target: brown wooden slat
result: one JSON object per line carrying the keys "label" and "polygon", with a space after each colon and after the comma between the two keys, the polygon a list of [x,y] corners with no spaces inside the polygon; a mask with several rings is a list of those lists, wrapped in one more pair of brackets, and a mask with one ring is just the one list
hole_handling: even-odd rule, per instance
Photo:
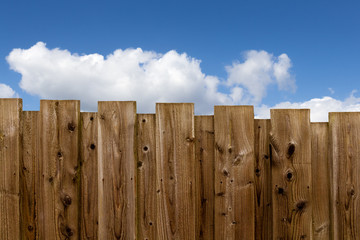
{"label": "brown wooden slat", "polygon": [[196,239],[210,240],[214,239],[214,156],[214,116],[195,116],[195,142],[196,176]]}
{"label": "brown wooden slat", "polygon": [[21,129],[22,105],[22,99],[0,99],[0,177],[0,239],[8,240],[19,239],[20,237],[20,182],[19,171],[21,155],[20,133]]}
{"label": "brown wooden slat", "polygon": [[79,239],[79,202],[80,180],[79,151],[80,101],[64,100],[60,101],[54,100],[41,100],[40,105],[40,151],[39,164],[36,169],[40,179],[36,191],[36,199],[38,228],[36,233],[38,239]]}
{"label": "brown wooden slat", "polygon": [[313,232],[313,239],[318,240],[326,239],[330,239],[330,168],[328,154],[328,148],[329,142],[328,137],[328,123],[311,123],[312,139],[312,154],[311,158],[312,162],[312,204]]}
{"label": "brown wooden slat", "polygon": [[99,102],[98,107],[98,130],[99,186],[98,192],[99,194],[99,239],[135,239],[136,237],[136,173],[136,148],[135,144],[136,134],[135,128],[136,122],[136,102]]}
{"label": "brown wooden slat", "polygon": [[80,142],[81,162],[81,235],[81,239],[98,239],[98,163],[97,152],[98,146],[97,142],[98,138],[98,132],[97,123],[98,125],[97,113],[89,112],[81,112],[80,116],[81,118],[81,138]]}
{"label": "brown wooden slat", "polygon": [[311,199],[311,144],[310,111],[307,109],[271,109],[271,124],[272,128],[270,136],[270,140],[272,148],[272,178],[273,192],[272,196],[273,204],[273,239],[310,239],[311,235],[312,218]]}
{"label": "brown wooden slat", "polygon": [[329,124],[330,144],[332,164],[332,197],[333,201],[332,206],[332,210],[334,239],[345,239],[349,240],[354,239],[359,239],[360,233],[360,160],[360,113],[329,113]]}
{"label": "brown wooden slat", "polygon": [[137,191],[138,203],[137,207],[138,239],[157,239],[156,224],[156,159],[156,155],[155,114],[137,114],[137,152],[138,156],[137,169]]}
{"label": "brown wooden slat", "polygon": [[269,141],[269,136],[271,128],[271,124],[269,119],[263,120],[255,119],[254,123],[255,143],[255,202],[256,200],[255,209],[256,216],[255,226],[256,240],[264,239],[272,239],[272,203],[271,167]]}
{"label": "brown wooden slat", "polygon": [[35,239],[37,226],[36,222],[35,197],[35,187],[37,182],[39,178],[36,174],[36,164],[38,160],[39,156],[40,139],[38,133],[39,135],[39,112],[31,111],[24,111],[22,121],[22,159],[20,169],[20,189],[22,198],[21,201],[21,231],[22,239]]}
{"label": "brown wooden slat", "polygon": [[194,104],[178,103],[180,104],[156,104],[156,119],[157,171],[157,225],[158,239],[195,239],[195,155],[194,132]]}
{"label": "brown wooden slat", "polygon": [[214,117],[215,141],[215,239],[254,239],[255,235],[255,215],[254,156],[254,114],[252,106],[215,106]]}

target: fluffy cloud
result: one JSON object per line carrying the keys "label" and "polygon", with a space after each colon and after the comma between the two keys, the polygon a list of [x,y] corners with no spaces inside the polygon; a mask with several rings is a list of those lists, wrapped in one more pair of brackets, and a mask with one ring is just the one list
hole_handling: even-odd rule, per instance
{"label": "fluffy cloud", "polygon": [[322,98],[315,98],[308,101],[291,103],[292,102],[283,102],[271,107],[264,105],[260,107],[256,108],[256,118],[270,118],[270,109],[279,108],[287,109],[290,108],[305,108],[310,109],[310,117],[312,122],[328,122],[328,112],[345,112],[350,111],[348,112],[360,111],[360,98],[355,97],[354,94],[357,91],[353,91],[348,98],[343,101],[332,98],[327,96]]}
{"label": "fluffy cloud", "polygon": [[[276,57],[264,51],[251,51],[247,52],[243,63],[238,62],[226,67],[229,75],[228,79],[222,80],[215,76],[210,76],[203,73],[200,66],[200,60],[190,57],[184,53],[180,54],[175,51],[170,51],[164,54],[148,51],[144,51],[140,48],[134,49],[117,50],[105,57],[99,54],[77,55],[65,50],[57,49],[48,49],[44,43],[40,42],[28,49],[14,49],[7,57],[10,68],[22,75],[20,87],[28,93],[47,99],[80,99],[84,110],[96,110],[98,100],[137,100],[138,112],[155,112],[155,102],[195,102],[196,113],[212,113],[213,105],[226,104],[258,104],[266,94],[268,84],[277,84],[280,90],[291,90],[295,88],[295,81],[289,71],[292,63],[286,54]],[[220,84],[227,90],[223,92],[219,91]]]}
{"label": "fluffy cloud", "polygon": [[5,84],[1,84],[0,82],[0,98],[13,98],[17,97],[17,95],[15,91],[9,86]]}
{"label": "fluffy cloud", "polygon": [[251,98],[246,99],[246,102],[252,104],[259,104],[264,96],[265,96],[268,85],[275,83],[278,85],[279,90],[290,90],[295,91],[296,87],[294,77],[290,74],[289,70],[291,67],[291,59],[285,54],[281,54],[280,56],[276,57],[264,51],[256,51],[252,50],[245,53],[245,61],[242,63],[236,62],[231,66],[227,66],[226,69],[229,75],[227,82],[227,86],[236,86],[238,85],[244,87],[249,93],[247,96]]}

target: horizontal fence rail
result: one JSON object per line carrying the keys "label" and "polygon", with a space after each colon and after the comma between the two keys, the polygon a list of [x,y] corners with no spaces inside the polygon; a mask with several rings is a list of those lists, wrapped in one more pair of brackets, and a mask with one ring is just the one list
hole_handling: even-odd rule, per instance
{"label": "horizontal fence rail", "polygon": [[329,123],[311,123],[309,109],[271,109],[271,119],[254,119],[253,106],[215,106],[213,116],[194,116],[194,105],[190,103],[156,103],[156,114],[137,114],[135,102],[98,102],[98,112],[81,112],[79,100],[40,100],[40,111],[22,111],[22,99],[0,99],[0,240],[31,239],[202,239],[360,239],[360,112],[329,113]]}

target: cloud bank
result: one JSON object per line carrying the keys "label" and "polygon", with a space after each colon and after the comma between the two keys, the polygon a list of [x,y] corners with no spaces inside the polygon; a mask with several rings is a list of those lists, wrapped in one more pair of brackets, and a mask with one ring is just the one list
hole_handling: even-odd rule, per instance
{"label": "cloud bank", "polygon": [[[244,62],[234,62],[231,66],[227,66],[228,78],[222,80],[215,76],[205,75],[200,66],[201,60],[190,57],[185,53],[178,53],[172,50],[164,54],[160,54],[152,51],[144,51],[140,48],[134,49],[116,50],[111,54],[105,57],[99,54],[93,54],[81,55],[57,48],[48,50],[45,43],[39,42],[28,49],[14,49],[7,57],[10,68],[22,75],[20,86],[25,92],[47,99],[80,99],[84,110],[96,110],[98,100],[137,100],[138,112],[154,112],[156,102],[194,102],[197,114],[211,113],[214,105],[225,104],[258,104],[266,95],[267,85],[276,84],[280,90],[295,90],[295,79],[290,73],[291,61],[285,53],[277,57],[264,51],[251,51],[244,53]],[[227,91],[219,91],[219,85]]]}
{"label": "cloud bank", "polygon": [[0,82],[0,98],[14,98],[18,97],[18,96],[14,90],[9,86],[5,84],[1,84]]}
{"label": "cloud bank", "polygon": [[[89,111],[96,111],[98,101],[105,100],[137,100],[138,112],[155,112],[155,102],[195,102],[196,114],[212,114],[214,105],[226,105],[249,104],[255,105],[255,114],[257,118],[270,118],[270,108],[311,108],[311,121],[328,121],[328,111],[360,111],[360,98],[355,97],[353,91],[347,99],[342,101],[326,96],[302,102],[283,102],[270,107],[261,103],[270,85],[276,85],[278,90],[295,92],[296,88],[295,78],[291,73],[292,61],[285,53],[277,56],[264,51],[251,50],[244,53],[243,61],[235,61],[229,66],[224,67],[228,74],[227,79],[221,79],[217,76],[205,75],[200,66],[201,61],[191,57],[184,53],[179,53],[173,50],[163,54],[150,51],[144,51],[140,48],[134,49],[119,49],[106,56],[98,54],[87,54],[81,55],[57,48],[48,50],[45,43],[39,42],[28,49],[15,49],[6,57],[11,69],[21,74],[20,86],[25,92],[46,99],[81,99],[82,110]],[[5,84],[0,84],[0,97],[17,97],[15,91]],[[329,91],[333,94],[334,90],[329,87]]]}

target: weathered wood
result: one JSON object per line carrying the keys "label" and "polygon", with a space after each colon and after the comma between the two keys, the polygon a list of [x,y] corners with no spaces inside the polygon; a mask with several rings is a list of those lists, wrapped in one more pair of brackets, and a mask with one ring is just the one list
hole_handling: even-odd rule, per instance
{"label": "weathered wood", "polygon": [[80,184],[79,149],[80,117],[80,101],[64,100],[60,101],[54,100],[41,100],[40,105],[40,156],[36,174],[40,176],[39,184],[36,189],[36,198],[38,227],[36,234],[38,239],[79,239],[79,198]]}
{"label": "weathered wood", "polygon": [[215,106],[214,115],[215,143],[215,239],[255,239],[255,191],[254,182],[254,114],[252,106]]}
{"label": "weathered wood", "polygon": [[9,240],[20,239],[20,181],[19,177],[20,173],[19,171],[21,155],[20,133],[21,129],[22,105],[22,99],[0,99],[0,177],[0,239]]}
{"label": "weathered wood", "polygon": [[35,187],[40,179],[39,176],[36,176],[36,165],[38,161],[39,155],[40,140],[39,135],[39,112],[31,111],[24,111],[22,119],[22,159],[20,167],[20,180],[21,202],[21,233],[22,239],[35,239],[36,235],[37,225],[36,221],[35,198]]}
{"label": "weathered wood", "polygon": [[80,114],[81,120],[81,138],[80,142],[81,162],[81,213],[81,239],[98,239],[98,161],[97,154],[98,142],[97,144],[98,134],[97,123],[98,125],[97,113],[89,112],[83,112]]}
{"label": "weathered wood", "polygon": [[155,114],[138,114],[137,119],[137,153],[138,157],[137,168],[137,195],[138,199],[137,204],[137,209],[138,239],[157,239],[156,225],[156,159],[156,155]]}
{"label": "weathered wood", "polygon": [[156,104],[156,127],[157,185],[157,227],[158,239],[195,239],[195,155],[194,132],[194,104]]}
{"label": "weathered wood", "polygon": [[329,124],[330,144],[332,164],[332,200],[333,220],[332,225],[334,233],[333,239],[359,239],[360,235],[360,150],[360,113],[329,113]]}
{"label": "weathered wood", "polygon": [[136,123],[136,102],[99,102],[98,107],[98,130],[99,186],[98,192],[99,194],[99,239],[135,239],[136,237],[136,173],[136,148],[135,143],[136,133],[135,129]]}
{"label": "weathered wood", "polygon": [[269,140],[269,136],[271,128],[270,120],[261,120],[255,119],[254,123],[255,143],[255,203],[255,215],[256,213],[255,222],[255,237],[257,240],[264,239],[272,239],[272,197],[271,172],[271,168]]}
{"label": "weathered wood", "polygon": [[273,239],[311,239],[312,218],[311,199],[311,144],[310,111],[307,109],[271,109],[271,127],[270,140],[272,148],[272,179],[273,191],[272,195],[273,209]]}
{"label": "weathered wood", "polygon": [[214,156],[214,116],[195,116],[195,148],[196,170],[196,239],[210,240],[214,239]]}
{"label": "weathered wood", "polygon": [[312,147],[311,153],[312,169],[312,203],[313,235],[313,239],[318,240],[326,239],[330,239],[330,168],[328,154],[328,123],[311,123],[311,127],[312,135],[311,139]]}

